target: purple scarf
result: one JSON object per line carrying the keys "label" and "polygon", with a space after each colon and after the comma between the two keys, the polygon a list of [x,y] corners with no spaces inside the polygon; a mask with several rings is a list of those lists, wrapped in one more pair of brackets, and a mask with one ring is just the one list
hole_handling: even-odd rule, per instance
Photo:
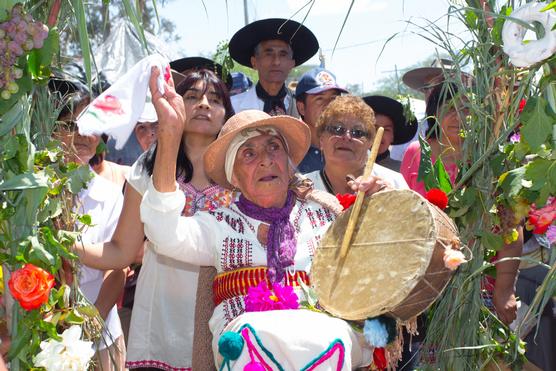
{"label": "purple scarf", "polygon": [[296,240],[294,228],[289,219],[296,199],[295,194],[289,190],[284,208],[264,208],[256,205],[241,195],[236,203],[241,212],[250,217],[266,223],[270,224],[267,237],[267,259],[268,271],[267,275],[271,283],[282,281],[285,275],[285,268],[289,266],[293,265],[296,252]]}

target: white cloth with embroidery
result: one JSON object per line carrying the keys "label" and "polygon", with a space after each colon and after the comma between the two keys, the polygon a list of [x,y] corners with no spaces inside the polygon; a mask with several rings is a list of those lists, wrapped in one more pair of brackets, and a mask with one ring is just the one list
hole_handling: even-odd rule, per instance
{"label": "white cloth with embroidery", "polygon": [[[256,237],[260,221],[246,216],[233,204],[228,208],[221,208],[211,212],[200,212],[192,217],[179,216],[186,199],[181,191],[162,193],[155,190],[151,181],[141,203],[141,217],[147,237],[152,241],[158,254],[164,255],[196,265],[215,266],[219,273],[247,267],[267,266],[266,250]],[[216,306],[209,325],[213,335],[213,347],[216,365],[220,366],[222,359],[218,352],[218,341],[221,334],[229,330],[236,331],[247,323],[253,327],[261,344],[258,349],[261,354],[263,345],[285,369],[303,369],[309,361],[322,356],[323,352],[336,341],[340,340],[345,348],[345,358],[342,366],[337,369],[337,357],[332,357],[322,363],[317,370],[348,370],[370,364],[373,351],[345,321],[305,310],[291,310],[278,312],[244,313],[244,296],[224,300]],[[297,201],[292,211],[290,219],[296,231],[297,247],[294,264],[289,270],[310,272],[313,254],[320,239],[335,218],[333,214],[316,203]],[[233,370],[242,370],[250,355],[245,346],[239,359],[231,364]],[[303,293],[296,289],[299,298],[303,299]],[[276,332],[280,328],[289,336]],[[275,321],[279,317],[285,320]]]}
{"label": "white cloth with embroidery", "polygon": [[119,79],[109,88],[91,102],[77,120],[80,135],[100,135],[104,133],[115,139],[115,149],[121,149],[131,134],[137,122],[141,119],[145,121],[156,121],[151,115],[144,114],[145,105],[148,100],[148,86],[151,73],[151,67],[156,66],[161,71],[157,83],[159,92],[164,95],[164,81],[170,77],[169,63],[164,57],[155,54],[144,58]]}

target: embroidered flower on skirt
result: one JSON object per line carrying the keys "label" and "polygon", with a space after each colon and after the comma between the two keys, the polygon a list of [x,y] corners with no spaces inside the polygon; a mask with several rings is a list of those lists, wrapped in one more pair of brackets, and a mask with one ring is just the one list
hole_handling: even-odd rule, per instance
{"label": "embroidered flower on skirt", "polygon": [[273,283],[272,290],[270,290],[266,281],[261,281],[258,286],[249,287],[245,302],[245,308],[246,312],[277,310],[298,309],[299,307],[299,301],[298,297],[291,286],[285,286],[279,283]]}

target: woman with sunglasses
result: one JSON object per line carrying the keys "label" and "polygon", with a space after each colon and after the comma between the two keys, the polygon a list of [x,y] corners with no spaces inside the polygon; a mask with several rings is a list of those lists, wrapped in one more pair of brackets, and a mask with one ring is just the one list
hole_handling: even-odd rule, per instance
{"label": "woman with sunglasses", "polygon": [[[352,180],[362,175],[369,155],[369,150],[376,132],[375,125],[375,116],[373,111],[361,98],[353,96],[341,96],[332,101],[319,118],[316,125],[319,138],[321,152],[324,157],[325,166],[323,170],[305,174],[308,178],[312,180],[316,189],[324,190],[334,194],[355,193],[352,189]],[[381,179],[377,181],[383,188],[387,187],[401,189],[408,189],[407,184],[400,174],[375,163],[373,168],[372,175]]]}

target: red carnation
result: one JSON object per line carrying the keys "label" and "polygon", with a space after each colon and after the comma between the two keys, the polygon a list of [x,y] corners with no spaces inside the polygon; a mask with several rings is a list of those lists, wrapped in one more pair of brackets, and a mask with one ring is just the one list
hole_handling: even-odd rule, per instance
{"label": "red carnation", "polygon": [[376,368],[380,369],[378,370],[383,370],[387,368],[387,362],[386,358],[385,349],[383,348],[378,348],[378,347],[374,349],[373,354],[373,362]]}
{"label": "red carnation", "polygon": [[357,197],[353,194],[345,193],[347,194],[336,194],[336,196],[338,200],[342,206],[344,211],[345,210],[347,209],[355,202],[356,198]]}
{"label": "red carnation", "polygon": [[432,188],[426,193],[425,198],[431,203],[443,210],[447,207],[448,203],[448,198],[445,192],[437,188]]}

